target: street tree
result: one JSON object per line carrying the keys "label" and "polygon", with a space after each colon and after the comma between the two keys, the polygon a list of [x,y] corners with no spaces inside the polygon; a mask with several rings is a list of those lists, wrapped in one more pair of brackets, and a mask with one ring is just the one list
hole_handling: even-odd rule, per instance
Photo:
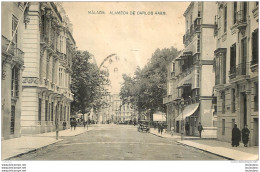
{"label": "street tree", "polygon": [[92,108],[96,111],[106,106],[106,102],[104,98],[107,94],[107,92],[105,88],[105,86],[109,84],[109,81],[105,71],[99,70],[98,66],[94,64],[89,62],[90,56],[91,58],[90,53],[86,51],[83,52],[78,50],[73,61],[72,66],[72,73],[71,90],[74,95],[74,100],[71,104],[72,113],[82,113],[83,115],[90,112]]}
{"label": "street tree", "polygon": [[144,112],[149,112],[149,114],[153,114],[154,112],[159,111],[165,112],[166,110],[165,105],[163,105],[163,98],[167,92],[167,65],[177,56],[178,52],[176,48],[171,47],[171,48],[158,49],[153,53],[151,58],[142,70],[139,66],[137,68],[133,77],[127,75],[123,75],[123,83],[120,92],[120,96],[124,103],[130,103],[134,105],[137,109],[139,113]]}

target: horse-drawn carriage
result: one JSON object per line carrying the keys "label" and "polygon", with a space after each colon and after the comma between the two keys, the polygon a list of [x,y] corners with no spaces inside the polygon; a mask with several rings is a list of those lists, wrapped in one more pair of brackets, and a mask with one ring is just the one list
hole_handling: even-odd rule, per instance
{"label": "horse-drawn carriage", "polygon": [[149,123],[149,121],[142,120],[140,121],[139,122],[139,126],[138,124],[137,130],[140,132],[150,132]]}

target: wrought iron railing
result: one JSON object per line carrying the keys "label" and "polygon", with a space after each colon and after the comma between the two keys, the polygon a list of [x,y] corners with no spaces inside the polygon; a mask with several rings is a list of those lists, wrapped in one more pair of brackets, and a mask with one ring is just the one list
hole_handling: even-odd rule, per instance
{"label": "wrought iron railing", "polygon": [[[7,39],[7,38],[2,35],[2,42],[1,40],[2,44],[2,52],[6,52],[6,51],[8,47],[9,46],[8,53],[11,53],[9,54],[14,55],[15,45],[12,41],[11,45],[10,43],[11,41]],[[10,44],[10,47],[9,45]]]}
{"label": "wrought iron railing", "polygon": [[245,62],[243,63],[241,63],[236,66],[237,67],[232,67],[229,72],[229,76],[230,78],[231,79],[238,77],[236,76],[247,75],[247,70],[249,66],[249,63]]}

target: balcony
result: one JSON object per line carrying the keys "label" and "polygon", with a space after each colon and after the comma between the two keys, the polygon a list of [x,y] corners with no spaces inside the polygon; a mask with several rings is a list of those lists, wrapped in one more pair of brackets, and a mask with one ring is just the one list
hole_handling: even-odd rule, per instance
{"label": "balcony", "polygon": [[200,31],[201,23],[201,18],[196,18],[194,22],[194,30],[195,32],[199,32]]}
{"label": "balcony", "polygon": [[230,72],[229,70],[229,74],[230,82],[236,82],[242,79],[246,79],[247,77],[249,67],[249,63],[243,62],[245,63],[238,64],[237,66],[231,67]]}
{"label": "balcony", "polygon": [[[6,38],[3,35],[2,38],[2,52],[7,53],[13,56],[13,60],[21,64],[23,64],[24,54],[24,52],[18,48],[17,49],[16,44],[10,41]],[[8,52],[6,52],[7,48],[8,48]],[[9,48],[7,47],[9,46]]]}
{"label": "balcony", "polygon": [[257,71],[258,67],[258,58],[254,59],[250,62],[250,67],[252,72]]}
{"label": "balcony", "polygon": [[245,30],[245,29],[247,25],[247,19],[246,12],[245,14],[243,10],[239,11],[237,13],[237,19],[236,24],[237,22],[237,28],[240,30]]}

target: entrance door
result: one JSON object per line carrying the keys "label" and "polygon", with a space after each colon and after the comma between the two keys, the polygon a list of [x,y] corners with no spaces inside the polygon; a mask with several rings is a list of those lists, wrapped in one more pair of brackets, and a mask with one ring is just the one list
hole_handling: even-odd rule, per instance
{"label": "entrance door", "polygon": [[254,140],[254,146],[258,146],[259,142],[258,144],[258,118],[254,118],[254,136],[253,134]]}
{"label": "entrance door", "polygon": [[246,92],[242,92],[241,94],[240,103],[241,110],[240,112],[241,116],[240,121],[240,129],[243,128],[244,128],[244,127],[247,123],[247,97],[245,93]]}

